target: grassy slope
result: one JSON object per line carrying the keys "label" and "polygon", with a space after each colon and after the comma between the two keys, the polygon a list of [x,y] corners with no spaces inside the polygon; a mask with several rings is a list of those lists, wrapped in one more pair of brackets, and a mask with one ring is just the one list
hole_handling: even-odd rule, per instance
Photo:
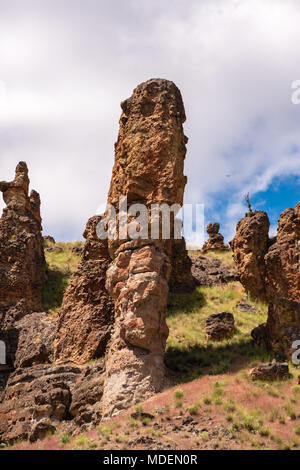
{"label": "grassy slope", "polygon": [[[59,247],[63,250],[58,252],[53,252],[45,250],[45,254],[47,265],[47,281],[45,284],[43,291],[43,295],[44,307],[46,311],[55,316],[57,313],[61,305],[64,292],[68,284],[68,282],[72,274],[80,262],[81,256],[71,251],[73,248],[79,246],[79,247],[83,245],[83,243],[79,241],[73,242],[59,242],[55,244],[55,247]],[[54,245],[47,243],[46,247],[53,247]]]}
{"label": "grassy slope", "polygon": [[[62,448],[67,449],[121,449],[148,448],[143,444],[132,444],[131,441],[142,436],[151,437],[163,445],[169,445],[178,449],[216,448],[225,449],[285,449],[300,448],[300,388],[297,384],[298,369],[290,364],[291,377],[288,381],[271,383],[261,382],[254,382],[249,379],[249,370],[252,365],[271,359],[266,351],[252,344],[250,334],[252,328],[266,319],[267,311],[266,305],[255,303],[248,299],[242,287],[237,281],[224,286],[198,287],[192,294],[170,295],[169,304],[168,325],[170,329],[166,354],[166,363],[174,375],[175,387],[157,395],[143,404],[143,408],[155,415],[154,420],[133,420],[130,416],[130,410],[89,432],[75,437],[68,434],[67,424],[63,423],[55,435],[34,444],[23,443],[14,447],[19,448],[46,449]],[[47,261],[50,269],[59,279],[59,290],[51,300],[51,291],[48,284],[49,303],[53,306],[51,311],[56,311],[61,300],[61,293],[80,257],[71,252],[72,244],[64,244],[64,253],[47,253]],[[219,342],[208,342],[205,337],[204,330],[205,319],[209,314],[224,311],[232,312],[235,316],[236,332],[232,339]],[[182,426],[176,431],[174,427],[186,415],[192,415],[197,424],[198,432],[192,432]],[[245,313],[239,310],[237,304],[242,299],[247,300],[258,309],[258,313]],[[231,265],[233,261],[230,252],[215,255],[222,257],[224,264]],[[49,282],[55,292],[55,285],[49,277]],[[165,410],[161,413],[157,412],[158,407]]]}

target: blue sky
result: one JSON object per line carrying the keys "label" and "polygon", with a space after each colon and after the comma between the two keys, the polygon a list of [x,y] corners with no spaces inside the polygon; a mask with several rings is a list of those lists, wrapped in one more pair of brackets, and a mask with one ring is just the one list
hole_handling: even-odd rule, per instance
{"label": "blue sky", "polygon": [[[101,210],[106,200],[114,157],[114,143],[117,137],[121,101],[127,98],[138,83],[153,77],[172,79],[181,90],[186,109],[185,132],[189,139],[185,169],[188,179],[184,202],[205,205],[205,222],[219,221],[226,240],[230,240],[234,234],[236,222],[245,214],[244,194],[250,192],[254,207],[268,211],[274,233],[279,212],[298,203],[300,166],[300,106],[291,103],[292,82],[300,78],[300,4],[297,0],[150,0],[10,0],[0,0],[0,179],[11,180],[18,160],[28,161],[32,186],[41,193],[44,234],[52,234],[58,240],[79,239],[88,218]],[[197,238],[191,234],[189,243],[197,243]]]}

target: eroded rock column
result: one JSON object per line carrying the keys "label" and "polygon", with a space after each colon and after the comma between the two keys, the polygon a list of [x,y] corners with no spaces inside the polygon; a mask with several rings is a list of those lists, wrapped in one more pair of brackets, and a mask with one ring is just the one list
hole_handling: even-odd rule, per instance
{"label": "eroded rock column", "polygon": [[114,318],[113,309],[113,302],[105,288],[106,272],[111,260],[108,253],[107,241],[100,241],[96,233],[96,227],[102,216],[94,216],[89,219],[83,235],[86,239],[82,256],[82,260],[72,277],[63,298],[62,308],[59,312],[59,319],[55,343],[55,360],[60,363],[66,362],[83,363],[104,356],[107,344],[110,337]]}
{"label": "eroded rock column", "polygon": [[[136,403],[161,390],[166,382],[166,377],[163,359],[168,331],[166,323],[168,285],[171,269],[169,256],[172,248],[172,240],[153,239],[145,239],[130,240],[130,238],[109,240],[109,248],[113,261],[107,272],[107,288],[115,303],[115,320],[114,331],[106,360],[106,372],[102,405],[103,415],[112,415]],[[185,112],[180,92],[173,82],[160,79],[152,79],[138,86],[134,91],[132,96],[121,104],[122,110],[119,135],[115,150],[115,162],[108,200],[117,210],[119,217],[119,196],[127,196],[128,207],[135,203],[144,204],[149,210],[152,204],[182,204],[186,178],[183,173],[187,139],[184,135],[182,125],[185,120]]]}
{"label": "eroded rock column", "polygon": [[34,311],[40,311],[42,307],[42,289],[45,273],[45,262],[41,232],[40,199],[39,194],[34,190],[28,195],[29,184],[28,169],[25,162],[21,162],[17,165],[14,180],[10,182],[0,181],[0,190],[3,194],[3,199],[6,204],[0,222],[0,328],[6,328],[11,326],[25,314]]}
{"label": "eroded rock column", "polygon": [[253,338],[260,344],[265,343],[270,350],[277,354],[282,354],[290,358],[295,350],[292,346],[294,341],[300,340],[300,203],[293,209],[286,209],[281,215],[279,220],[277,236],[270,240],[268,236],[269,222],[266,212],[256,211],[253,216],[243,218],[238,224],[234,242],[234,255],[239,271],[241,282],[252,297],[267,301],[269,305],[268,318],[267,323],[259,326],[252,331]]}
{"label": "eroded rock column", "polygon": [[234,239],[233,244],[234,257],[238,270],[240,281],[252,298],[257,299],[266,300],[266,288],[265,279],[266,271],[264,262],[264,258],[268,250],[269,236],[268,236],[270,224],[267,214],[262,211],[256,211],[253,216],[245,217],[238,222]]}

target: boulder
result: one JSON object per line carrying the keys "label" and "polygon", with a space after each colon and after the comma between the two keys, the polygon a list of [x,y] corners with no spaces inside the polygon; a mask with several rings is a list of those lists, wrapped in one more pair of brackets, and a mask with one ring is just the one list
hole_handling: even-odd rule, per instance
{"label": "boulder", "polygon": [[234,317],[231,313],[225,312],[217,314],[213,314],[206,318],[206,331],[207,339],[210,340],[219,341],[233,336],[235,328],[234,323]]}

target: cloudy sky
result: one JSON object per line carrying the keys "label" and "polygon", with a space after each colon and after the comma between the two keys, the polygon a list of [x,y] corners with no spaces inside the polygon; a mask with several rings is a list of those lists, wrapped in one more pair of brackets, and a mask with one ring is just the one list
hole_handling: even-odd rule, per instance
{"label": "cloudy sky", "polygon": [[[295,0],[27,0],[0,0],[0,180],[12,180],[15,166],[20,159],[28,162],[32,187],[41,193],[44,234],[52,234],[58,240],[80,239],[87,218],[99,211],[105,202],[112,169],[114,144],[117,138],[120,101],[128,97],[137,84],[155,76],[173,80],[182,92],[187,114],[185,132],[189,139],[185,171],[189,179],[184,202],[205,204],[205,221],[220,221],[221,229],[227,240],[232,237],[237,220],[246,213],[242,195],[250,191],[254,208],[268,210],[274,232],[280,211],[299,202],[300,176],[300,106],[291,103],[292,82],[300,78],[300,2]],[[188,241],[198,242],[191,233]]]}

